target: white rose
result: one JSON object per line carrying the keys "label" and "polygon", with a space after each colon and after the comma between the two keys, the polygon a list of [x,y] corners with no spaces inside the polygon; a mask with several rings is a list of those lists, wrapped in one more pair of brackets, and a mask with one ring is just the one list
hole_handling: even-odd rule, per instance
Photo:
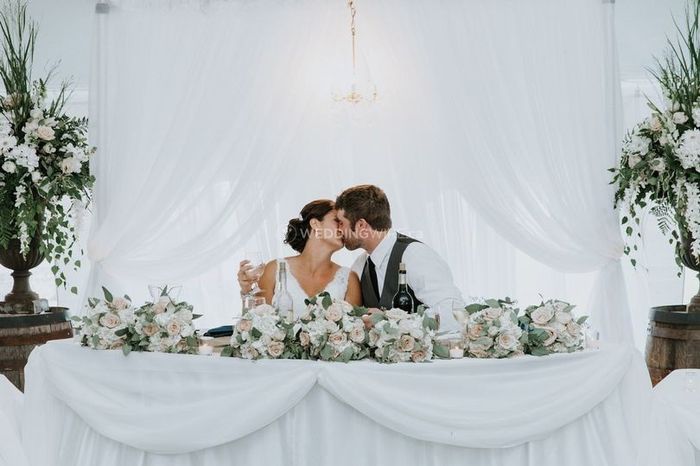
{"label": "white rose", "polygon": [[151,337],[156,334],[159,330],[159,326],[155,323],[153,322],[149,322],[151,323],[146,323],[142,328],[143,330],[143,334],[147,336],[147,337]]}
{"label": "white rose", "polygon": [[130,306],[130,302],[124,298],[122,297],[116,297],[112,303],[115,309],[119,310],[123,310],[129,307]]}
{"label": "white rose", "polygon": [[330,335],[328,340],[332,345],[339,346],[343,344],[347,341],[347,337],[345,333],[343,332],[337,332]]}
{"label": "white rose", "polygon": [[167,304],[159,302],[155,304],[154,304],[152,308],[153,312],[157,315],[163,314],[167,306]]}
{"label": "white rose", "polygon": [[501,333],[498,338],[498,344],[503,348],[507,350],[514,350],[518,344],[518,340],[510,333]]}
{"label": "white rose", "polygon": [[557,334],[555,330],[553,328],[549,327],[541,327],[548,335],[547,339],[543,342],[544,347],[545,346],[549,346],[555,342],[557,338]]}
{"label": "white rose", "polygon": [[572,317],[570,312],[562,311],[557,311],[556,314],[556,321],[562,324],[566,324],[572,320]]}
{"label": "white rose", "polygon": [[10,161],[6,161],[2,166],[2,168],[5,172],[10,173],[15,173],[16,169],[16,165],[12,162]]}
{"label": "white rose", "polygon": [[474,340],[479,338],[480,337],[483,330],[483,326],[480,324],[470,324],[467,330],[467,334],[469,338]]}
{"label": "white rose", "polygon": [[177,319],[171,319],[168,323],[166,327],[167,332],[171,336],[179,335],[182,329],[182,325],[180,321]]}
{"label": "white rose", "polygon": [[687,122],[689,118],[688,117],[684,112],[675,112],[673,115],[673,122],[676,124],[683,124]]}
{"label": "white rose", "polygon": [[654,132],[660,132],[663,128],[662,124],[660,120],[657,116],[654,116],[650,121],[649,126],[650,130]]}
{"label": "white rose", "polygon": [[324,320],[322,325],[323,325],[324,330],[328,333],[335,333],[339,331],[339,326],[334,322],[328,320]]}
{"label": "white rose", "polygon": [[268,354],[273,358],[277,358],[281,356],[283,354],[284,350],[285,347],[283,343],[278,341],[272,341],[267,347]]}
{"label": "white rose", "polygon": [[350,340],[354,342],[355,343],[361,343],[364,341],[365,337],[365,332],[363,328],[361,327],[353,327],[349,334]]}
{"label": "white rose", "polygon": [[403,335],[400,339],[398,345],[398,346],[400,350],[406,352],[412,352],[415,346],[415,339],[409,335]]}
{"label": "white rose", "polygon": [[118,326],[121,322],[121,321],[118,315],[113,313],[108,313],[101,317],[99,321],[101,325],[107,328],[112,329]]}
{"label": "white rose", "polygon": [[554,316],[554,312],[552,308],[547,306],[543,306],[536,309],[531,313],[531,317],[534,323],[541,325],[548,323],[552,318]]}
{"label": "white rose", "polygon": [[258,351],[256,351],[253,347],[249,345],[244,345],[246,346],[241,347],[241,357],[245,359],[257,359],[259,355]]}
{"label": "white rose", "polygon": [[481,311],[483,316],[485,320],[494,320],[500,317],[503,313],[502,309],[500,308],[496,308],[490,307],[492,308],[487,308],[482,311]]}
{"label": "white rose", "polygon": [[36,119],[42,119],[44,115],[43,112],[43,110],[39,108],[33,108],[30,112],[30,114],[31,118]]}
{"label": "white rose", "polygon": [[299,340],[301,345],[304,346],[304,347],[309,345],[310,343],[310,337],[308,333],[306,332],[300,332],[299,335]]}
{"label": "white rose", "polygon": [[488,328],[488,335],[492,337],[498,334],[499,332],[499,328],[494,325],[493,325]]}
{"label": "white rose", "polygon": [[37,130],[37,136],[41,139],[46,141],[50,141],[54,139],[55,137],[55,133],[53,129],[47,126],[40,126]]}
{"label": "white rose", "polygon": [[572,321],[568,323],[567,322],[566,329],[570,335],[574,337],[578,337],[580,334],[581,330],[581,326],[577,323],[573,321]]}
{"label": "white rose", "polygon": [[337,322],[341,320],[344,314],[342,305],[334,303],[325,310],[324,315],[325,318],[333,322]]}
{"label": "white rose", "polygon": [[36,184],[38,184],[42,179],[40,172],[36,171],[32,171],[31,174],[32,181]]}

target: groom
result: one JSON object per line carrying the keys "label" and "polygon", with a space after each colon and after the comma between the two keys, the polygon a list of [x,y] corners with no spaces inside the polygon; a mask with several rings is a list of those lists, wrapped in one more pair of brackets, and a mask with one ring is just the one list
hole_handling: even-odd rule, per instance
{"label": "groom", "polygon": [[398,289],[398,272],[400,262],[405,263],[407,271],[407,280],[409,291],[417,305],[423,304],[441,313],[441,330],[453,330],[457,328],[457,324],[451,312],[451,302],[463,307],[464,303],[460,292],[453,282],[451,271],[445,261],[433,250],[421,242],[393,230],[389,202],[385,193],[378,187],[371,185],[358,185],[345,190],[337,198],[335,205],[339,225],[344,237],[345,247],[349,250],[364,249],[365,253],[358,257],[351,269],[360,277],[364,307],[373,308],[391,308],[393,296]]}

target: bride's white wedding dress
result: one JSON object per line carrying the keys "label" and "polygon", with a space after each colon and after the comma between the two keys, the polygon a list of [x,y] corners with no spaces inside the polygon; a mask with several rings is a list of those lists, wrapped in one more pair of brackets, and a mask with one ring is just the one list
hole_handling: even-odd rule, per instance
{"label": "bride's white wedding dress", "polygon": [[[305,300],[309,297],[302,288],[298,281],[291,272],[288,264],[287,267],[287,290],[290,294],[293,300],[294,312],[295,317],[299,317],[303,313],[306,308]],[[349,275],[351,270],[349,267],[340,267],[331,281],[329,282],[324,291],[328,292],[333,299],[344,300],[346,295],[348,284]],[[276,305],[277,293],[277,289],[272,299],[272,305]],[[280,262],[288,262],[284,259],[277,259],[277,270]]]}

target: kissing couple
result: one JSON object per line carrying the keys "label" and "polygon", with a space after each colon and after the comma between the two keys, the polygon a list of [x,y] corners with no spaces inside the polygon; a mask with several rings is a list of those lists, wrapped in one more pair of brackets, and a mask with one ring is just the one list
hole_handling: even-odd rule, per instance
{"label": "kissing couple", "polygon": [[[299,254],[267,262],[258,281],[261,291],[257,295],[274,305],[276,301],[277,275],[279,264],[285,262],[287,272],[287,291],[292,296],[295,318],[306,310],[305,299],[325,291],[333,298],[369,308],[392,308],[392,300],[399,287],[399,264],[405,264],[408,290],[416,307],[422,304],[440,314],[441,330],[456,330],[458,326],[451,310],[465,307],[460,291],[454,284],[449,266],[435,251],[423,243],[395,231],[392,227],[390,204],[384,190],[372,185],[358,185],[345,190],[334,200],[314,200],[302,208],[299,218],[290,219],[284,241]],[[250,273],[254,266],[247,261],[242,261],[237,275],[242,294],[249,293],[256,279]],[[355,261],[352,267],[342,266],[332,261],[333,254],[344,247],[351,251],[361,248],[365,251]]]}

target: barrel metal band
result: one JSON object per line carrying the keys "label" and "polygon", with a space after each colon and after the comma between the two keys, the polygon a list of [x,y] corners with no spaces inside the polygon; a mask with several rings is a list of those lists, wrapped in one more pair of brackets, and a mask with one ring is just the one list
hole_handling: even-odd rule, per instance
{"label": "barrel metal band", "polygon": [[5,346],[10,346],[33,345],[44,343],[47,341],[54,340],[64,339],[73,337],[72,329],[67,328],[65,329],[57,330],[47,333],[42,333],[31,335],[22,335],[0,336],[0,347]]}
{"label": "barrel metal band", "polygon": [[653,326],[650,331],[651,336],[675,340],[681,340],[700,341],[700,330],[684,330],[676,328],[669,328],[663,327]]}

